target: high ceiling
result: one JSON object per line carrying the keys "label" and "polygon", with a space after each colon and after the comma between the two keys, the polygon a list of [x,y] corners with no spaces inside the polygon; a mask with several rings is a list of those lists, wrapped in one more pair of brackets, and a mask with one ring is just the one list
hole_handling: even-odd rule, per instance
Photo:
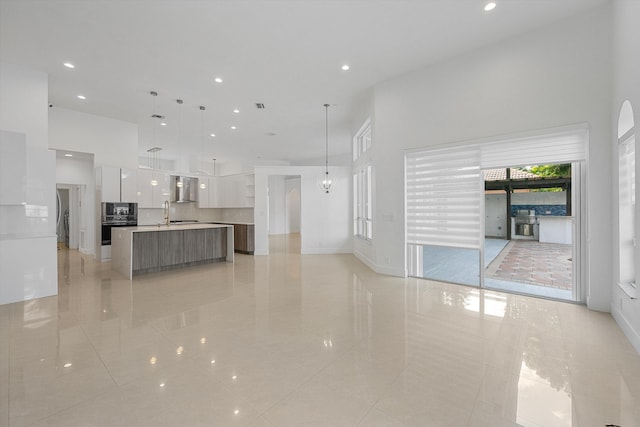
{"label": "high ceiling", "polygon": [[[168,0],[0,0],[0,60],[39,69],[49,74],[49,100],[52,105],[140,124],[140,155],[153,146],[163,147],[162,156],[194,155],[226,161],[252,159],[295,161],[324,157],[325,125],[324,103],[329,103],[330,151],[333,155],[350,152],[350,114],[359,99],[375,84],[447,58],[538,27],[602,4],[609,0],[497,0],[498,6],[491,13],[483,12],[483,0]],[[166,127],[150,117],[153,113],[165,116]],[[342,64],[350,64],[350,71],[341,71]],[[65,68],[64,62],[74,63],[75,69]],[[264,103],[265,109],[256,109],[256,103]],[[223,83],[215,83],[214,77],[222,77]]]}

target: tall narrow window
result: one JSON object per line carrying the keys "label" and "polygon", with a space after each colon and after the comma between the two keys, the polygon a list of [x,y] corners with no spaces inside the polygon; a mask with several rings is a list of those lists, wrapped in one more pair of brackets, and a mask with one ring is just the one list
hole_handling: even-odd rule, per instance
{"label": "tall narrow window", "polygon": [[635,140],[633,114],[630,103],[625,100],[620,115],[618,137],[618,171],[619,185],[618,202],[619,214],[618,218],[619,222],[618,236],[619,246],[619,283],[623,290],[632,295],[636,293],[635,270],[635,249],[636,245],[635,230],[635,203],[636,199],[635,190]]}
{"label": "tall narrow window", "polygon": [[354,222],[353,229],[354,236],[369,240],[373,238],[373,226],[372,187],[373,180],[372,175],[372,162],[370,152],[372,141],[371,122],[367,120],[353,139],[353,168],[354,172],[353,177],[353,182],[354,190],[353,194],[354,200],[353,208]]}

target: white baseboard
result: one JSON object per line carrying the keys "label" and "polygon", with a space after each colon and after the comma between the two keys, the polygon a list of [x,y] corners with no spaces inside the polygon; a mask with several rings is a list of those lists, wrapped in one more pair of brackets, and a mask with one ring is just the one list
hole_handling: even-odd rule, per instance
{"label": "white baseboard", "polygon": [[622,330],[625,335],[629,340],[638,353],[640,354],[640,332],[635,330],[621,311],[612,304],[611,313],[618,325]]}
{"label": "white baseboard", "polygon": [[354,251],[353,255],[359,260],[372,270],[378,274],[399,277],[406,277],[406,269],[400,269],[389,266],[380,266],[376,264],[370,259],[362,254]]}
{"label": "white baseboard", "polygon": [[406,269],[401,268],[397,268],[389,266],[376,266],[378,267],[374,269],[375,272],[379,274],[397,277],[403,277],[401,278],[407,277]]}
{"label": "white baseboard", "polygon": [[351,248],[328,248],[322,247],[324,248],[306,248],[301,250],[301,254],[348,254],[352,253]]}

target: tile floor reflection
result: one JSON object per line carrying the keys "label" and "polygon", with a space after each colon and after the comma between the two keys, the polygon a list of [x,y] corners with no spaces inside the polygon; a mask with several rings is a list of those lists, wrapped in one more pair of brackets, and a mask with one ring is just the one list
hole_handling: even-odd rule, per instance
{"label": "tile floor reflection", "polygon": [[376,275],[350,255],[301,255],[294,241],[264,257],[238,255],[235,264],[218,263],[181,270],[140,276],[131,281],[110,270],[108,263],[100,264],[73,251],[59,251],[59,296],[0,306],[0,426],[339,426],[603,426],[610,423],[627,427],[640,426],[640,358],[608,314],[592,312],[581,306],[417,279],[405,279]]}

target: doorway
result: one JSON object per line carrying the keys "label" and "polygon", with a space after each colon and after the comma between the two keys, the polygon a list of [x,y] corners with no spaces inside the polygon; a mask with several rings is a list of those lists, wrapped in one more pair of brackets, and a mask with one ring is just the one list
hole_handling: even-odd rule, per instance
{"label": "doorway", "polygon": [[579,164],[564,163],[517,167],[492,168],[483,170],[485,193],[484,284],[488,288],[529,294],[563,300],[576,300],[575,269],[577,264],[575,228],[578,218],[572,207],[580,205],[576,197],[579,193],[574,177],[579,169]]}
{"label": "doorway", "polygon": [[81,208],[82,204],[82,194],[85,186],[76,184],[56,184],[56,231],[58,244],[58,248],[74,249],[77,250],[81,248],[81,226],[84,222],[83,213]]}
{"label": "doorway", "polygon": [[[581,198],[582,163],[586,158],[587,126],[580,125],[554,129],[534,135],[515,135],[494,140],[463,143],[411,151],[406,154],[406,216],[407,272],[411,276],[478,287],[484,287],[563,300],[580,301],[584,298],[579,287],[581,243],[580,235],[584,232],[579,214],[585,210]],[[506,171],[515,169],[504,166],[532,164],[552,165],[569,163],[572,176],[549,179],[528,177],[517,183],[507,176],[499,180],[496,188],[487,185],[485,175],[496,168]],[[532,191],[550,187],[550,180],[562,191],[553,196],[537,194],[538,199],[563,198],[564,214],[560,215],[540,200],[527,199],[515,201],[514,190]],[[559,243],[563,250],[556,254],[546,246],[537,252],[545,256],[547,264],[542,270],[534,262],[532,252],[520,251],[519,260],[506,259],[518,241],[544,243],[550,246]],[[565,273],[569,284],[566,289],[553,289],[552,282]],[[505,278],[496,273],[504,265]],[[504,199],[499,206],[493,206],[500,196]],[[498,194],[485,194],[489,188]],[[528,280],[521,280],[525,272]]]}
{"label": "doorway", "polygon": [[301,248],[301,175],[270,175],[268,178],[268,195],[269,253],[287,253],[300,254]]}

